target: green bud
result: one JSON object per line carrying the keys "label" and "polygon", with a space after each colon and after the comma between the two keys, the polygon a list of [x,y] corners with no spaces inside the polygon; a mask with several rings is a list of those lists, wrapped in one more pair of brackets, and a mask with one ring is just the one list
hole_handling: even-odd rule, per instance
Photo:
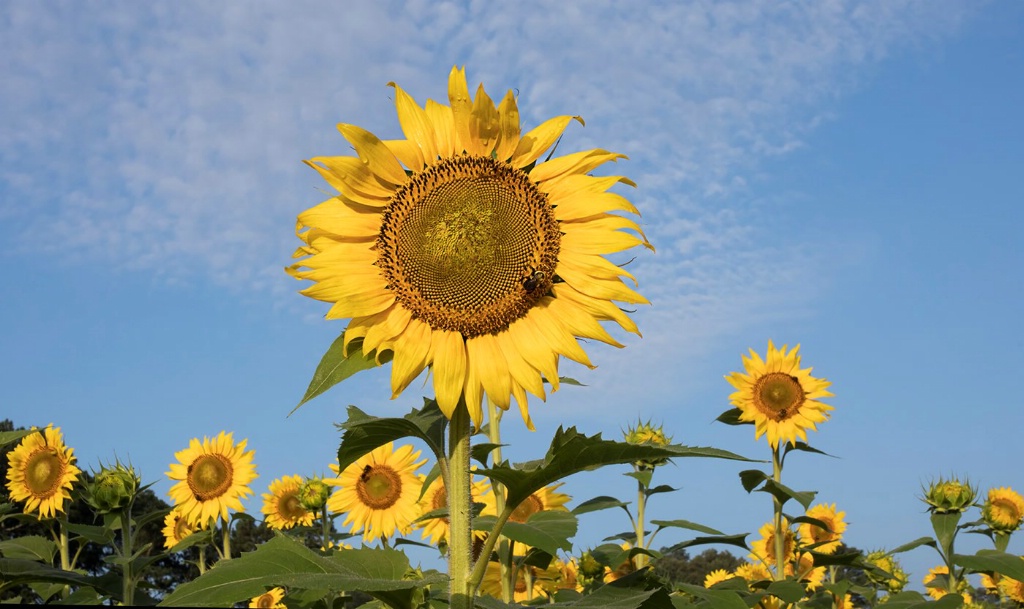
{"label": "green bud", "polygon": [[[638,421],[635,427],[630,427],[623,433],[624,439],[627,443],[635,445],[666,446],[671,443],[671,437],[666,436],[662,426],[653,425],[650,420],[645,423]],[[664,457],[659,459],[641,460],[634,463],[639,469],[650,469],[667,464],[670,460]]]}
{"label": "green bud", "polygon": [[300,505],[305,509],[311,511],[319,511],[323,509],[327,502],[330,492],[330,488],[321,478],[315,477],[306,480],[300,487],[297,495]]}
{"label": "green bud", "polygon": [[865,570],[867,577],[875,584],[883,587],[892,593],[899,593],[909,583],[909,576],[901,567],[894,557],[882,551],[876,551],[868,554],[865,558],[865,562],[876,567],[885,573],[869,569]]}
{"label": "green bud", "polygon": [[124,509],[132,503],[141,483],[141,479],[131,466],[126,466],[118,462],[113,466],[105,467],[95,474],[92,482],[88,488],[88,502],[99,515]]}
{"label": "green bud", "polygon": [[923,500],[930,506],[930,510],[936,513],[947,513],[964,512],[973,505],[976,495],[976,490],[970,485],[969,481],[961,482],[955,478],[947,480],[940,478],[937,482],[933,482],[926,491]]}
{"label": "green bud", "polygon": [[605,571],[605,566],[600,563],[588,552],[584,552],[581,558],[580,563],[579,572],[583,578],[590,580],[597,578],[603,579]]}

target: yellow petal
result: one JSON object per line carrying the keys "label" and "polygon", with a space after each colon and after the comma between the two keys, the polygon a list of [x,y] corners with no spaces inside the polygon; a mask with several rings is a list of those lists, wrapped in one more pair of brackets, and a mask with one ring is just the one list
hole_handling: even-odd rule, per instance
{"label": "yellow petal", "polygon": [[582,117],[565,115],[552,118],[522,136],[509,162],[517,168],[522,168],[537,160],[541,155],[557,141],[564,131],[570,120],[574,119],[584,124]]}
{"label": "yellow petal", "polygon": [[632,304],[650,304],[647,299],[627,286],[619,279],[607,279],[596,277],[589,273],[583,272],[571,266],[564,261],[560,261],[556,269],[556,274],[571,286],[580,292],[589,296],[600,299],[620,301]]}
{"label": "yellow petal", "polygon": [[412,317],[405,330],[395,341],[391,380],[392,399],[396,398],[408,385],[415,378],[422,372],[426,365],[426,359],[431,342],[431,329],[427,324]]}
{"label": "yellow petal", "polygon": [[433,341],[432,351],[433,355],[432,371],[434,379],[435,397],[441,410],[450,419],[462,396],[466,384],[467,364],[467,355],[465,343],[461,333],[445,330],[435,330],[432,337]]}
{"label": "yellow petal", "polygon": [[531,431],[535,431],[535,427],[530,416],[529,411],[526,394],[522,387],[513,381],[512,386],[513,395],[518,406],[522,417],[527,428]]}
{"label": "yellow petal", "polygon": [[510,379],[508,367],[504,356],[493,336],[488,334],[470,338],[466,340],[467,357],[471,360],[479,363],[477,370],[479,380],[490,399],[504,410],[508,410],[510,403]]}
{"label": "yellow petal", "polygon": [[592,369],[594,368],[585,352],[573,336],[553,313],[550,308],[551,297],[544,297],[539,303],[532,308],[529,314],[521,319],[534,324],[540,334],[555,351],[571,359]]}
{"label": "yellow petal", "polygon": [[589,313],[599,320],[615,321],[625,330],[634,334],[641,335],[635,322],[621,309],[612,302],[604,299],[590,297],[579,292],[565,282],[553,286],[552,290],[556,299],[566,299]]}
{"label": "yellow petal", "polygon": [[577,229],[574,224],[573,230],[562,235],[560,246],[563,252],[563,256],[570,253],[591,254],[607,254],[626,250],[645,243],[643,240],[631,234],[616,230],[600,230]]}
{"label": "yellow petal", "polygon": [[522,355],[523,359],[538,370],[553,385],[553,391],[557,391],[559,386],[558,371],[558,357],[554,350],[549,346],[547,341],[533,322],[528,320],[530,314],[511,323],[505,333],[513,343],[514,349]]}
{"label": "yellow petal", "polygon": [[366,292],[336,295],[332,294],[332,301],[334,296],[343,297],[343,300],[338,299],[326,315],[326,319],[338,319],[368,316],[386,309],[394,302],[394,295],[389,291],[370,290]]}
{"label": "yellow petal", "polygon": [[594,339],[619,348],[625,347],[616,340],[591,316],[584,310],[565,300],[554,298],[550,304],[550,313],[560,321],[572,335],[580,337]]}
{"label": "yellow petal", "polygon": [[524,359],[523,355],[516,347],[514,341],[508,332],[501,332],[493,336],[507,362],[509,371],[515,384],[520,386],[540,398],[545,399],[546,395],[540,375],[540,372]]}
{"label": "yellow petal", "polygon": [[520,117],[514,95],[510,89],[498,107],[499,136],[496,148],[496,159],[503,161],[508,160],[515,151],[519,143],[520,129]]}
{"label": "yellow petal", "polygon": [[[617,153],[613,153],[600,149],[595,149],[557,157],[537,165],[529,173],[531,179],[538,183],[538,187],[541,191],[546,192],[557,184],[554,180],[566,176],[576,174],[585,174],[607,161],[613,161],[627,156]],[[548,185],[544,182],[553,182]]]}
{"label": "yellow petal", "polygon": [[358,203],[376,207],[380,207],[386,204],[394,190],[394,186],[380,180],[356,157],[315,157],[304,162],[316,170],[328,183],[342,194]]}
{"label": "yellow petal", "polygon": [[378,351],[383,345],[393,342],[406,328],[411,318],[411,313],[403,306],[396,302],[388,309],[374,316],[372,324],[368,323],[368,327],[364,340],[364,352]]}
{"label": "yellow petal", "polygon": [[377,236],[380,232],[380,212],[369,213],[361,212],[337,198],[333,198],[323,202],[299,214],[298,219],[303,225],[318,228],[342,236],[364,237]]}
{"label": "yellow petal", "polygon": [[384,140],[383,143],[399,161],[413,172],[419,172],[423,170],[424,166],[424,161],[421,150],[414,142],[403,139],[398,140]]}
{"label": "yellow petal", "polygon": [[491,98],[487,95],[482,85],[479,85],[473,105],[470,123],[471,142],[463,142],[465,148],[468,153],[483,156],[490,156],[498,139],[500,130],[499,126],[498,113]]}
{"label": "yellow petal", "polygon": [[396,186],[407,182],[407,175],[395,156],[379,138],[370,132],[355,125],[345,124],[340,124],[336,127],[348,141],[353,145],[360,159],[374,175]]}
{"label": "yellow petal", "polygon": [[433,163],[438,158],[437,139],[431,120],[426,111],[422,108],[403,90],[394,82],[388,84],[394,87],[396,92],[396,108],[400,125],[407,139],[421,150],[421,158],[425,160],[428,165]]}
{"label": "yellow petal", "polygon": [[426,105],[426,113],[433,126],[436,139],[436,150],[439,156],[443,158],[451,157],[455,154],[456,138],[452,109],[448,106],[443,105],[428,99]]}
{"label": "yellow petal", "polygon": [[469,93],[464,70],[453,67],[449,76],[449,98],[453,119],[455,138],[455,154],[468,150],[468,143],[473,140],[470,125],[472,118],[472,101]]}

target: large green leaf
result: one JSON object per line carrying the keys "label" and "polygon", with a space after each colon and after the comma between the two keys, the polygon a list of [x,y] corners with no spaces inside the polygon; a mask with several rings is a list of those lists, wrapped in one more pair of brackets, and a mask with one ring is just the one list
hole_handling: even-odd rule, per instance
{"label": "large green leaf", "polygon": [[920,537],[920,538],[904,544],[890,551],[889,554],[893,554],[905,552],[914,549],[923,545],[928,545],[934,548],[937,545],[935,540],[930,537]]}
{"label": "large green leaf", "polygon": [[[572,545],[570,539],[576,535],[578,524],[576,517],[570,512],[564,511],[547,510],[531,514],[523,523],[507,521],[501,530],[501,534],[517,542],[538,548],[552,555],[557,555],[559,549],[571,551]],[[473,528],[477,530],[490,531],[493,527],[496,520],[495,516],[482,516],[474,520]]]}
{"label": "large green leaf", "polygon": [[378,447],[403,437],[413,437],[423,440],[436,455],[444,455],[444,439],[447,419],[433,400],[426,400],[423,409],[414,409],[403,418],[392,417],[384,418],[370,416],[355,406],[348,406],[348,420],[340,426],[344,431],[338,454],[339,464],[341,471],[364,455]]}
{"label": "large green leaf", "polygon": [[905,591],[893,595],[888,598],[885,603],[886,609],[954,609],[963,605],[963,598],[958,594],[948,594],[938,601],[932,601],[926,598],[918,592],[914,591]]}
{"label": "large green leaf", "polygon": [[689,547],[698,545],[719,544],[733,545],[748,550],[749,549],[745,541],[748,533],[741,534],[714,536],[702,536],[673,545],[666,553],[674,552]]}
{"label": "large green leaf", "polygon": [[958,512],[945,513],[933,512],[930,517],[931,522],[943,555],[948,556],[951,552],[954,539],[958,530],[957,526],[961,520],[962,514]]}
{"label": "large green leaf", "polygon": [[182,606],[225,606],[257,596],[274,586],[336,590],[360,590],[397,608],[410,608],[416,588],[431,584],[447,584],[448,577],[435,572],[423,578],[405,579],[410,571],[408,557],[396,550],[375,549],[341,550],[328,557],[321,556],[287,536],[279,535],[257,547],[256,551],[243,554],[241,558],[218,562],[215,567],[191,582],[183,584],[162,601],[161,605]]}
{"label": "large green leaf", "polygon": [[52,540],[39,536],[24,536],[0,542],[0,555],[9,558],[19,558],[39,561],[47,564],[51,564],[58,548]]}
{"label": "large green leaf", "polygon": [[1019,581],[1024,581],[1024,561],[1021,557],[1011,554],[990,550],[981,550],[973,555],[954,554],[953,559],[954,564],[971,570],[975,572],[996,572]]}
{"label": "large green leaf", "polygon": [[648,445],[637,445],[602,439],[600,433],[590,437],[579,433],[574,426],[566,430],[559,426],[544,459],[513,467],[506,463],[476,471],[505,485],[508,491],[507,504],[517,505],[539,489],[578,472],[595,469],[607,465],[631,463],[635,461],[665,458],[698,457],[708,457],[750,461],[746,458],[724,450],[707,447],[691,447],[676,445],[660,447]]}
{"label": "large green leaf", "polygon": [[683,591],[706,601],[712,609],[748,609],[747,605],[739,593],[731,590],[724,590],[710,589],[699,586],[688,584],[676,584],[677,587]]}
{"label": "large green leaf", "polygon": [[[344,331],[330,346],[323,356],[316,369],[305,393],[301,400],[289,414],[294,413],[297,409],[310,400],[318,396],[340,382],[361,371],[377,367],[376,354],[364,355],[362,351],[362,338],[355,338],[349,344],[349,356],[345,357],[343,346],[344,342]],[[380,361],[384,363],[391,360],[391,351],[381,353]]]}
{"label": "large green leaf", "polygon": [[664,528],[681,528],[704,533],[711,535],[724,535],[724,533],[712,528],[685,520],[680,520],[651,520],[651,524],[659,527],[659,529]]}
{"label": "large green leaf", "polygon": [[39,583],[65,584],[91,587],[104,594],[120,598],[121,592],[121,578],[113,574],[108,574],[100,577],[88,576],[76,572],[63,570],[32,560],[20,558],[0,558],[0,571],[3,575],[3,583],[8,584],[22,583],[26,584]]}
{"label": "large green leaf", "polygon": [[577,515],[617,507],[623,508],[629,513],[627,502],[623,502],[614,497],[606,496],[599,496],[578,504],[571,512]]}

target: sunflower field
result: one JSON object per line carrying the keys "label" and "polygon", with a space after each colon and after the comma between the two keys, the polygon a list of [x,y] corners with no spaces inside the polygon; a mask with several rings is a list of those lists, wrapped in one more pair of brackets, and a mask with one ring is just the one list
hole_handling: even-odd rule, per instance
{"label": "sunflower field", "polygon": [[[495,609],[519,606],[740,609],[890,607],[1024,606],[1024,560],[1006,550],[1024,520],[1024,498],[1008,486],[981,491],[963,477],[935,478],[921,492],[934,535],[864,553],[843,544],[848,525],[841,504],[817,502],[815,491],[790,488],[783,473],[787,459],[817,458],[808,435],[830,419],[830,382],[803,366],[798,347],[768,345],[741,358],[742,370],[726,374],[732,407],[718,415],[719,424],[754,428],[752,455],[673,443],[670,429],[636,420],[616,440],[559,427],[544,452],[521,464],[503,458],[502,417],[514,405],[531,431],[530,406],[579,381],[559,375],[561,358],[595,368],[583,346],[592,340],[622,348],[602,322],[639,336],[631,307],[648,304],[626,258],[634,248],[654,249],[641,228],[638,208],[611,187],[634,184],[625,176],[595,176],[592,171],[625,156],[602,148],[559,154],[563,131],[577,116],[556,116],[524,133],[512,90],[496,104],[481,86],[471,95],[464,69],[451,69],[447,103],[419,102],[391,82],[403,139],[383,140],[355,124],[337,126],[356,154],[307,160],[333,190],[332,196],[297,216],[295,261],[285,270],[302,283],[301,294],[328,303],[327,320],[349,320],[321,360],[298,407],[361,371],[389,365],[392,398],[402,394],[427,371],[424,405],[398,418],[350,407],[340,427],[340,448],[327,476],[284,475],[265,486],[260,514],[246,514],[243,501],[255,496],[255,449],[229,431],[193,440],[168,459],[169,507],[154,509],[143,501],[150,486],[131,465],[118,461],[86,475],[58,426],[0,432],[6,470],[6,499],[0,510],[0,591],[5,602],[187,606],[469,608]],[[660,467],[686,459],[731,461],[744,491],[769,494],[773,506],[756,534],[722,531],[684,519],[648,519],[648,504],[677,489],[655,480]],[[744,555],[732,568],[709,569],[700,583],[675,580],[659,567],[668,554],[702,546],[727,547]],[[637,491],[631,498],[602,495],[577,502],[560,490],[568,476],[605,467],[624,469]],[[589,549],[574,545],[582,514],[622,510],[630,530]],[[937,566],[920,580],[927,593],[912,591],[898,555],[924,545],[935,550]],[[448,563],[444,570],[415,567],[403,549],[423,545]],[[992,546],[972,554],[958,553],[957,540],[966,533],[987,537]],[[174,561],[190,574],[187,580],[160,587],[158,571]],[[240,533],[258,523],[270,534],[239,552]],[[658,551],[653,542],[667,528],[688,539]],[[90,552],[101,557],[100,571],[81,568]],[[70,513],[77,500],[86,513]]]}

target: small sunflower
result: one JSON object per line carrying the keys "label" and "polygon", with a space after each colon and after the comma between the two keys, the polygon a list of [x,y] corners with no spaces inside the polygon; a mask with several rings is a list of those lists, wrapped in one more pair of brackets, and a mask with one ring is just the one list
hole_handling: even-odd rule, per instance
{"label": "small sunflower", "polygon": [[563,589],[574,590],[578,592],[582,592],[584,588],[580,579],[579,568],[575,558],[571,558],[567,561],[557,560],[552,563],[557,566],[558,576],[556,582],[556,589]]}
{"label": "small sunflower", "polygon": [[[516,603],[541,598],[547,598],[552,581],[545,577],[545,572],[533,566],[523,566],[517,570],[514,588],[513,599]],[[485,573],[480,585],[480,592],[498,599],[502,598],[501,568],[498,562],[488,562]],[[532,586],[527,586],[527,571],[532,579]]]}
{"label": "small sunflower", "polygon": [[[949,571],[947,567],[943,565],[930,569],[928,574],[926,574],[922,580],[926,587],[927,594],[935,600],[939,600],[948,594],[953,593],[949,589],[948,577]],[[971,603],[971,595],[968,593],[969,585],[966,580],[961,580],[959,584],[956,592],[960,593],[965,603]],[[936,585],[928,586],[932,582],[936,582]]]}
{"label": "small sunflower", "polygon": [[278,587],[274,587],[262,595],[252,598],[248,606],[250,608],[283,609],[286,607],[282,602],[285,592],[283,588]]}
{"label": "small sunflower", "polygon": [[303,484],[302,476],[295,475],[293,476],[284,476],[270,483],[269,488],[269,494],[262,494],[264,502],[262,511],[266,516],[267,525],[274,529],[287,529],[297,526],[307,526],[313,523],[314,514],[300,504],[299,491]]}
{"label": "small sunflower", "polygon": [[731,403],[741,411],[739,420],[755,423],[755,439],[767,434],[768,442],[775,449],[784,441],[794,445],[798,439],[806,441],[806,429],[816,430],[816,424],[827,420],[832,407],[817,400],[832,396],[826,389],[831,385],[830,381],[811,377],[812,368],[800,369],[799,345],[787,353],[786,344],[779,351],[769,340],[766,361],[751,349],[751,357],[742,356],[746,373],[733,372],[725,378],[738,390],[730,396]]}
{"label": "small sunflower", "polygon": [[520,503],[514,510],[509,520],[515,522],[525,522],[532,515],[538,512],[547,510],[568,511],[565,505],[571,498],[567,495],[556,491],[564,483],[558,483],[543,488],[532,494]]}
{"label": "small sunflower", "polygon": [[827,530],[810,523],[801,523],[799,529],[800,534],[807,545],[814,545],[813,551],[823,554],[833,554],[838,548],[841,543],[842,535],[848,525],[844,522],[845,512],[837,512],[835,504],[828,505],[820,504],[809,509],[805,515],[823,522],[828,526]]}
{"label": "small sunflower", "polygon": [[44,429],[36,431],[24,437],[16,448],[8,453],[7,487],[12,500],[25,502],[24,513],[38,512],[40,518],[56,517],[57,512],[64,512],[64,501],[70,499],[69,491],[77,480],[81,470],[74,465],[76,458],[73,454],[73,449],[64,445],[60,429],[49,425]]}
{"label": "small sunflower", "polygon": [[598,322],[613,321],[627,331],[640,335],[636,325],[616,303],[648,303],[623,281],[634,276],[605,257],[640,245],[653,249],[632,216],[639,213],[631,202],[607,190],[618,183],[634,184],[622,176],[595,177],[591,171],[624,155],[596,149],[540,160],[574,117],[557,116],[522,135],[516,98],[510,90],[496,107],[481,85],[471,97],[464,70],[453,68],[448,78],[448,106],[428,100],[423,107],[393,82],[398,120],[406,139],[383,141],[356,125],[340,124],[338,129],[354,148],[357,156],[315,158],[308,162],[340,194],[298,215],[297,236],[303,241],[288,272],[296,278],[315,282],[301,293],[332,304],[327,319],[352,318],[344,333],[345,353],[355,346],[380,363],[385,352],[392,352],[391,395],[396,398],[425,368],[432,372],[436,400],[449,418],[463,396],[475,425],[483,425],[483,394],[506,411],[514,398],[528,427],[532,429],[526,393],[545,399],[544,380],[557,390],[560,356],[593,367],[577,338],[592,339],[622,347]]}
{"label": "small sunflower", "polygon": [[1024,582],[1003,576],[999,578],[998,585],[999,590],[1006,596],[1018,603],[1024,603]]}
{"label": "small sunflower", "polygon": [[[362,529],[364,541],[391,536],[397,531],[407,535],[413,520],[418,516],[417,503],[421,483],[415,472],[426,460],[419,460],[420,451],[414,451],[412,445],[404,445],[395,450],[392,442],[371,451],[347,467],[332,483],[342,488],[332,493],[326,506],[333,513],[346,513],[345,526],[351,526],[352,533]],[[338,467],[332,464],[331,468],[338,473]]]}
{"label": "small sunflower", "polygon": [[195,529],[178,509],[173,509],[164,517],[164,527],[162,530],[165,540],[164,547],[169,550],[195,531]]}
{"label": "small sunflower", "polygon": [[704,588],[711,588],[716,584],[731,579],[737,575],[724,569],[711,570],[705,577],[704,582]]}
{"label": "small sunflower", "polygon": [[772,580],[773,576],[766,566],[760,561],[754,562],[744,562],[734,570],[734,576],[742,577],[749,585],[764,580]]}
{"label": "small sunflower", "polygon": [[984,520],[993,530],[1004,533],[1009,533],[1017,530],[1024,520],[1024,498],[1019,494],[1008,487],[990,489],[986,500],[982,507],[982,515]]}
{"label": "small sunflower", "polygon": [[[748,557],[755,561],[759,561],[768,566],[776,565],[775,546],[775,539],[776,531],[773,522],[768,522],[759,529],[761,539],[751,542],[751,553]],[[791,530],[788,519],[782,518],[782,527],[784,532],[783,545],[784,552],[783,561],[785,565],[794,559],[796,546],[800,539],[798,534]]]}
{"label": "small sunflower", "polygon": [[[439,475],[428,486],[419,502],[419,508],[418,517],[435,510],[447,507],[447,493],[442,479]],[[435,518],[416,523],[416,527],[422,529],[422,537],[434,546],[447,541],[450,523],[448,518]],[[471,490],[472,502],[477,503],[483,503],[485,506],[480,515],[495,515],[494,499],[488,482],[481,480],[472,482]],[[487,534],[485,531],[472,531],[475,538],[485,538]]]}
{"label": "small sunflower", "polygon": [[197,438],[191,440],[188,448],[174,454],[179,462],[170,464],[169,478],[178,481],[170,490],[169,494],[191,525],[205,525],[212,519],[228,520],[228,510],[245,511],[240,500],[253,493],[249,485],[257,476],[252,462],[254,451],[245,451],[247,440],[234,444],[233,434],[222,431],[214,438],[205,437],[201,443]]}

